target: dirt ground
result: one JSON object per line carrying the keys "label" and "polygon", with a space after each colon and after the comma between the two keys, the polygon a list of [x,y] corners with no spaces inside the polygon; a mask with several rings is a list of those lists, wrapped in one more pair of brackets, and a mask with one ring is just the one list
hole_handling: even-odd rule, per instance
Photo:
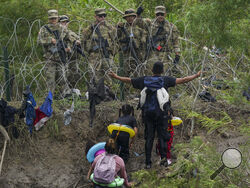
{"label": "dirt ground", "polygon": [[[97,107],[97,114],[93,128],[89,128],[89,116],[88,107],[76,110],[73,114],[71,124],[66,127],[63,123],[63,112],[66,108],[63,106],[59,107],[54,114],[52,119],[40,130],[34,133],[31,137],[27,134],[25,129],[18,139],[12,139],[7,148],[3,166],[2,174],[0,177],[0,188],[70,188],[91,187],[89,182],[85,179],[90,165],[87,161],[84,154],[85,145],[88,138],[96,142],[106,141],[109,135],[107,131],[106,126],[115,121],[118,116],[118,109],[122,104],[118,102],[106,102]],[[197,124],[193,135],[199,135],[218,146],[218,152],[221,152],[228,147],[232,146],[237,147],[238,145],[246,142],[247,138],[233,131],[227,131],[226,135],[216,131],[208,136],[205,128],[201,128]],[[130,159],[126,167],[129,174],[140,169],[144,168],[144,155],[137,157],[133,152],[141,153],[144,152],[143,124],[139,121],[138,123],[139,133],[134,145],[130,151]],[[176,143],[183,142],[187,142],[190,140],[189,129],[190,120],[186,120],[183,125],[175,127],[175,133],[173,147]],[[155,152],[155,148],[153,148],[152,157],[155,168],[159,159]],[[2,151],[3,143],[3,136],[0,134],[0,151]],[[136,110],[135,114],[138,121],[140,118],[140,111]],[[130,102],[136,107],[137,101]],[[173,158],[176,159],[173,150]],[[246,112],[247,117],[250,112]],[[204,108],[207,106],[204,103]]]}

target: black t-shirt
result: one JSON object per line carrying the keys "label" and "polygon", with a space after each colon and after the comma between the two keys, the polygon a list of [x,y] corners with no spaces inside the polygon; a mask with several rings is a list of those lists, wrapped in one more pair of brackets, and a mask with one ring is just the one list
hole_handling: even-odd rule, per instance
{"label": "black t-shirt", "polygon": [[[144,84],[144,80],[145,76],[144,77],[132,78],[131,81],[133,87],[137,89],[143,90],[145,86]],[[166,90],[170,87],[174,87],[176,84],[176,78],[168,76],[160,76],[163,77],[164,83],[164,87]]]}
{"label": "black t-shirt", "polygon": [[119,124],[127,125],[133,128],[137,126],[136,120],[134,116],[128,115],[120,117],[119,117],[117,121],[115,122]]}
{"label": "black t-shirt", "polygon": [[[116,122],[116,123],[124,125],[127,125],[131,127],[132,128],[137,127],[137,123],[135,117],[130,115],[126,115],[126,116],[119,117],[117,121]],[[129,133],[122,131],[120,131],[119,135],[120,139],[122,137],[127,137],[129,140]],[[111,138],[115,138],[117,134],[118,131],[114,130],[112,133]]]}

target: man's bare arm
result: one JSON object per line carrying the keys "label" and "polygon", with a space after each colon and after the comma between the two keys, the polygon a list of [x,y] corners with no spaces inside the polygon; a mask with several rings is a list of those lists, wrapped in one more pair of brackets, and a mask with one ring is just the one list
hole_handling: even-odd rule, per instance
{"label": "man's bare arm", "polygon": [[131,78],[127,77],[123,77],[119,76],[113,72],[110,72],[109,75],[111,77],[121,81],[125,83],[131,83]]}
{"label": "man's bare arm", "polygon": [[201,73],[201,71],[197,72],[199,73],[193,75],[182,78],[176,78],[176,84],[179,84],[186,83],[193,80],[194,79],[199,77]]}

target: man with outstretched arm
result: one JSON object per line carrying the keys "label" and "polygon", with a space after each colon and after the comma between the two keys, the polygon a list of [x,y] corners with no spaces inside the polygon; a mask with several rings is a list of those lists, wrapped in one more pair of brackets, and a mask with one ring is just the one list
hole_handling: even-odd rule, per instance
{"label": "man with outstretched arm", "polygon": [[[186,83],[193,80],[194,79],[199,77],[201,73],[201,71],[199,71],[199,72],[193,75],[181,78],[177,78],[174,80],[176,80],[175,84],[181,84]],[[133,86],[133,82],[132,80],[138,79],[140,78],[136,78],[132,79],[134,78],[125,77],[121,77],[114,73],[115,72],[111,72],[108,74],[112,77],[125,83],[131,83]],[[158,76],[155,74],[153,74],[153,76]]]}
{"label": "man with outstretched arm", "polygon": [[[168,125],[167,126],[165,122],[164,115],[167,110],[167,105],[163,105],[160,109],[160,101],[154,98],[159,97],[157,91],[157,96],[153,94],[149,95],[150,91],[146,91],[146,100],[145,104],[141,105],[143,121],[145,126],[145,130],[144,135],[146,142],[145,141],[146,164],[147,169],[151,168],[151,155],[153,144],[155,134],[155,130],[157,130],[158,139],[160,139],[159,148],[159,152],[161,156],[161,165],[167,166],[168,165],[166,157],[167,148],[166,145],[166,135],[163,135]],[[178,84],[182,84],[191,81],[196,78],[197,78],[201,75],[201,71],[193,75],[181,78],[176,78],[168,76],[160,76],[164,71],[162,62],[155,62],[152,69],[153,75],[151,76],[147,76],[135,78],[123,77],[119,76],[113,72],[108,73],[111,77],[126,83],[132,84],[133,87],[142,91],[141,94],[142,96],[143,91],[151,87],[150,82],[154,85],[156,89],[150,93],[152,93],[155,91],[164,89],[166,94],[169,87],[173,87]],[[152,101],[156,101],[157,105],[155,109],[150,111],[148,110],[150,106]],[[159,86],[157,89],[157,84]]]}

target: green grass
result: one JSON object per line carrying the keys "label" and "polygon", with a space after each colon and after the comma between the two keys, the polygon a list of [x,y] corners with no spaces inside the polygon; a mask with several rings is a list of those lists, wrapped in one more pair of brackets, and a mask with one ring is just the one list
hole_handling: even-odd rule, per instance
{"label": "green grass", "polygon": [[[162,169],[158,170],[158,172],[155,170],[145,171],[147,170],[141,170],[133,173],[133,177],[137,182],[141,182],[138,187],[150,187],[155,188],[162,187],[182,187],[186,188],[201,187],[208,188],[212,187],[216,188],[233,187],[245,187],[248,185],[243,181],[247,176],[247,153],[243,153],[243,161],[240,168],[233,170],[229,169],[225,169],[213,180],[210,179],[211,174],[222,164],[220,160],[220,154],[216,152],[216,148],[212,145],[204,141],[199,137],[194,137],[190,143],[183,143],[175,145],[175,151],[177,155],[177,162],[170,166],[168,170]],[[247,146],[243,146],[239,149],[243,152],[247,151]]]}

